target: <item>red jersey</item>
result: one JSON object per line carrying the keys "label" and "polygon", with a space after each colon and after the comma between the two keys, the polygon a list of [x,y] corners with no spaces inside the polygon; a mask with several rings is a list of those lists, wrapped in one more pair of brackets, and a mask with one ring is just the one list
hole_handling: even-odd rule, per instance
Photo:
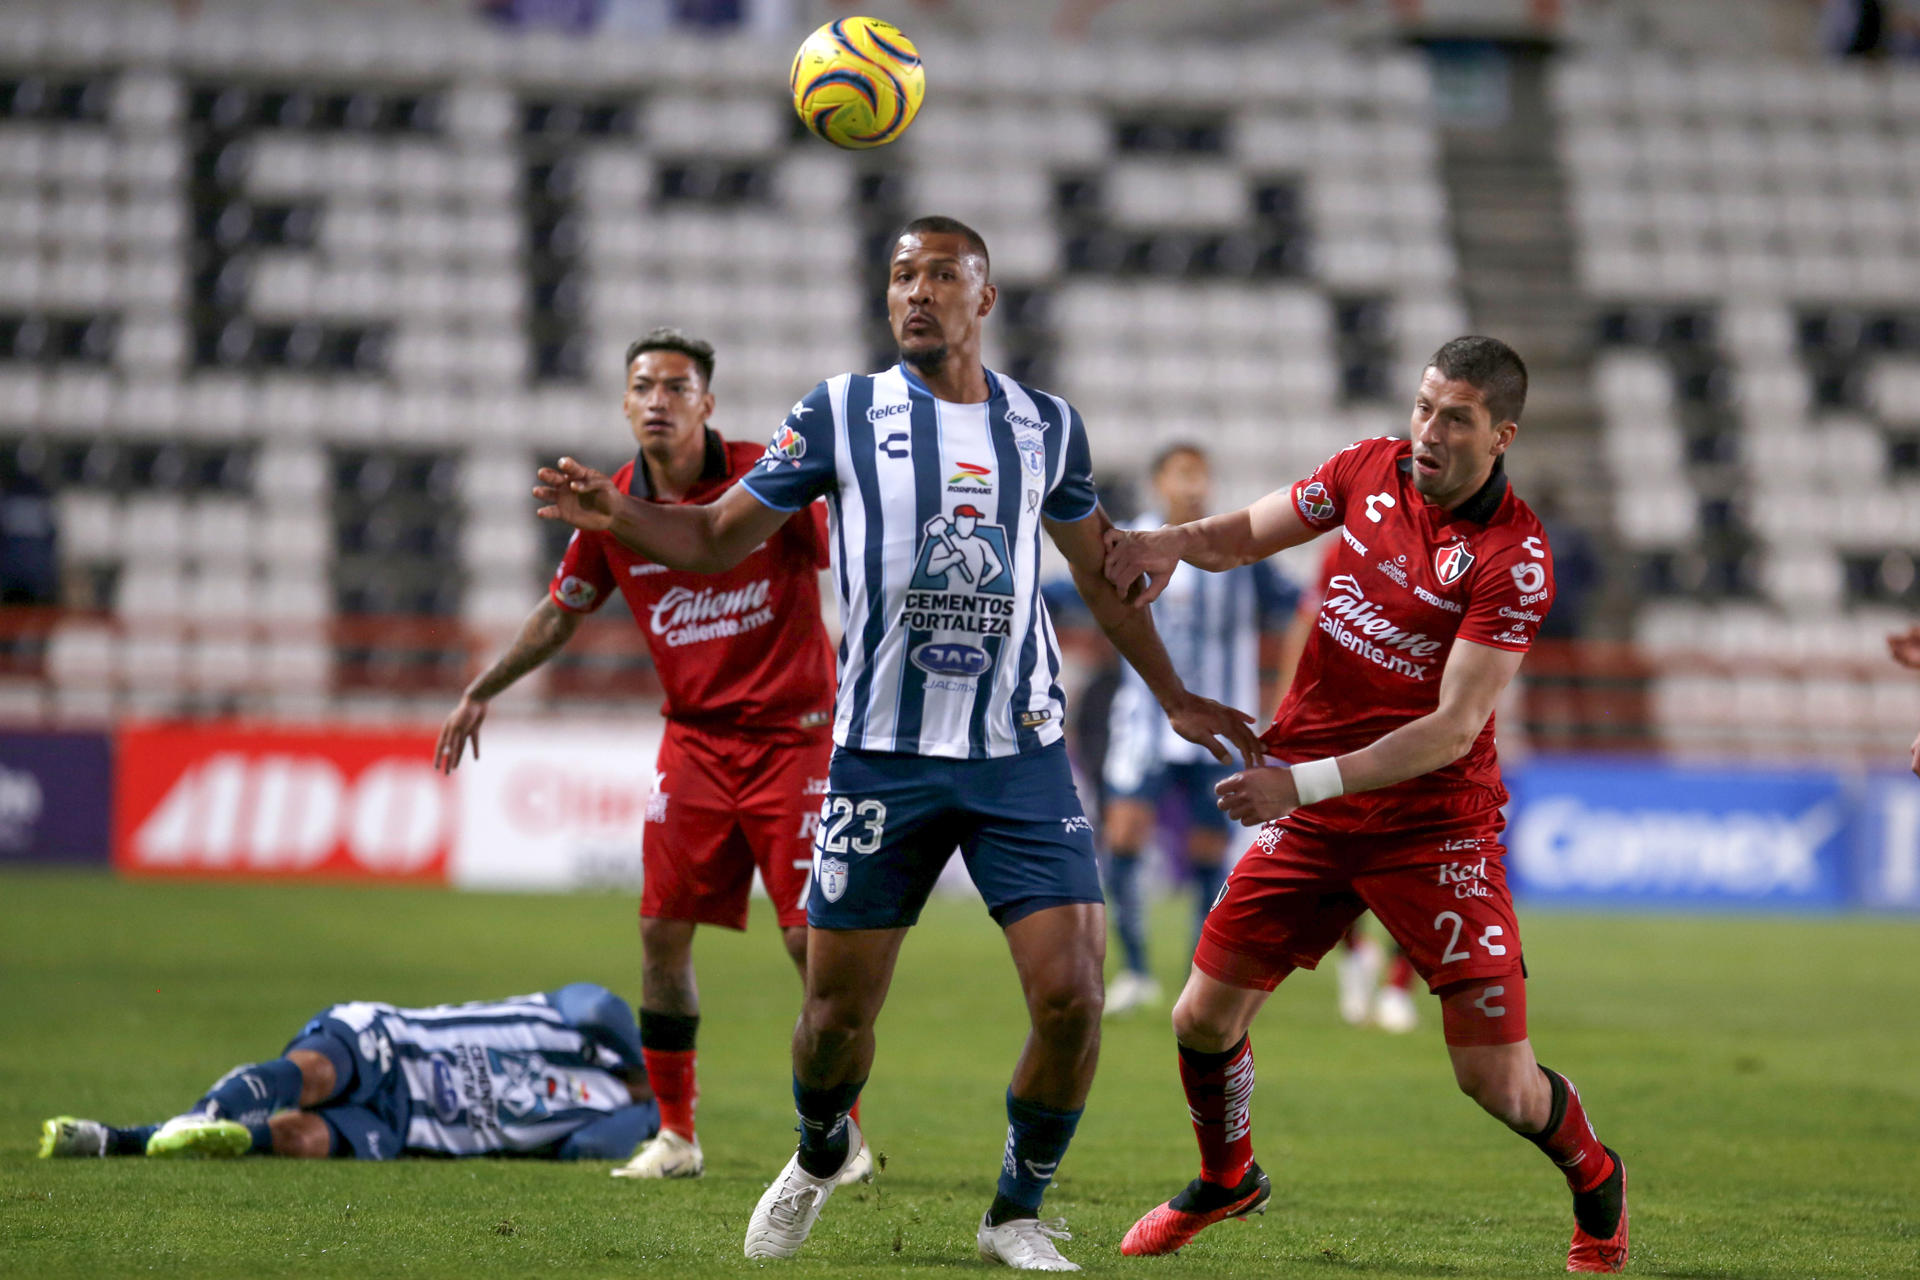
{"label": "red jersey", "polygon": [[[1511,489],[1500,464],[1483,488],[1451,512],[1434,505],[1413,486],[1408,441],[1376,438],[1349,446],[1291,489],[1296,511],[1316,530],[1337,530],[1314,631],[1305,647],[1295,679],[1264,738],[1272,754],[1290,764],[1356,750],[1437,708],[1441,674],[1456,638],[1522,653],[1529,648],[1551,604],[1554,592],[1550,553],[1542,526]],[[1290,814],[1283,822],[1306,831],[1396,836],[1497,828],[1507,796],[1498,768],[1492,716],[1465,756],[1432,772],[1385,788],[1324,801]]]}
{"label": "red jersey", "polygon": [[[830,725],[834,693],[834,659],[821,616],[818,572],[829,565],[825,512],[819,503],[789,521],[734,568],[716,575],[671,571],[622,546],[610,533],[576,531],[549,586],[555,605],[572,613],[593,612],[618,586],[644,636],[666,693],[663,714],[672,721],[758,730],[820,730]],[[709,429],[703,474],[682,502],[696,505],[714,500],[764,456],[764,446],[726,441]],[[612,483],[634,496],[656,502],[646,470],[636,459],[613,474]]]}

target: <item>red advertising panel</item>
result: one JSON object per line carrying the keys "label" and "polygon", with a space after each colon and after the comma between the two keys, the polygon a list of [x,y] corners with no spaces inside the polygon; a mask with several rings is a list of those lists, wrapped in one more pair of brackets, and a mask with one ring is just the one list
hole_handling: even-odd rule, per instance
{"label": "red advertising panel", "polygon": [[128,874],[288,878],[358,879],[444,883],[459,818],[453,782],[432,770],[433,734],[349,727],[296,730],[226,724],[155,724],[124,728],[118,735],[119,783],[115,803],[113,856],[116,867]]}

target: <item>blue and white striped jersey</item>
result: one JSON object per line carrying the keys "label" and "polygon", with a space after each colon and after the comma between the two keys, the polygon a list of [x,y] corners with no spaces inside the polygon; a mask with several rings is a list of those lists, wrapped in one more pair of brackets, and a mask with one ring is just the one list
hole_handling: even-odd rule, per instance
{"label": "blue and white striped jersey", "polygon": [[[1271,709],[1259,707],[1259,641],[1262,631],[1283,629],[1299,605],[1299,591],[1268,560],[1218,574],[1181,565],[1151,608],[1157,629],[1175,669],[1190,691],[1255,715]],[[1130,666],[1123,665],[1121,686],[1114,700],[1106,774],[1111,785],[1129,790],[1160,764],[1214,763],[1211,753],[1176,734],[1142,679]],[[1159,515],[1147,514],[1124,526],[1133,529],[1157,529],[1164,523]]]}
{"label": "blue and white striped jersey", "polygon": [[1068,523],[1090,517],[1097,505],[1085,426],[1067,401],[988,371],[989,400],[976,405],[941,401],[904,365],[873,375],[844,374],[822,383],[792,409],[754,470],[740,482],[760,501],[779,510],[799,510],[821,494],[828,498],[833,566],[843,623],[834,741],[846,748],[964,759],[995,758],[1038,749],[1061,739],[1064,714],[1058,643],[1040,595],[1041,517]]}
{"label": "blue and white striped jersey", "polygon": [[539,1153],[633,1102],[626,1084],[613,1071],[641,1067],[637,1031],[617,1026],[577,1026],[554,1001],[572,989],[500,1000],[423,1008],[402,1008],[380,1002],[356,1002],[333,1006],[324,1014],[356,1032],[360,1056],[380,1068],[395,1094],[405,1094],[404,1142],[406,1149],[458,1156],[494,1153]]}

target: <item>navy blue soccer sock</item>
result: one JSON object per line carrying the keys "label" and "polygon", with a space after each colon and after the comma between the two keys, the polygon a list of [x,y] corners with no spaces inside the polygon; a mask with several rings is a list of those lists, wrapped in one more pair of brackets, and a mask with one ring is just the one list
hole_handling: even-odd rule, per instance
{"label": "navy blue soccer sock", "polygon": [[845,1164],[850,1148],[849,1113],[865,1084],[865,1079],[823,1089],[808,1089],[795,1076],[793,1089],[800,1131],[798,1158],[801,1168],[816,1178],[832,1176]]}
{"label": "navy blue soccer sock", "polygon": [[144,1156],[147,1142],[160,1126],[156,1125],[143,1125],[122,1128],[109,1126],[106,1154],[113,1156]]}
{"label": "navy blue soccer sock", "polygon": [[1006,1099],[1008,1134],[995,1200],[988,1212],[989,1226],[1012,1218],[1037,1216],[1043,1197],[1071,1141],[1083,1111],[1079,1110],[1063,1111],[1014,1096],[1009,1089]]}
{"label": "navy blue soccer sock", "polygon": [[219,1118],[246,1124],[263,1122],[276,1111],[298,1107],[303,1082],[298,1065],[284,1058],[235,1068],[226,1074],[196,1103],[193,1110]]}
{"label": "navy blue soccer sock", "polygon": [[1108,891],[1115,930],[1121,945],[1125,970],[1145,974],[1148,969],[1143,914],[1138,881],[1140,858],[1136,855],[1121,856],[1116,853],[1107,858]]}
{"label": "navy blue soccer sock", "polygon": [[246,1124],[251,1140],[250,1154],[273,1154],[273,1140],[269,1124],[263,1121]]}
{"label": "navy blue soccer sock", "polygon": [[1225,877],[1225,870],[1220,864],[1206,865],[1194,861],[1190,866],[1196,895],[1194,933],[1196,951],[1206,918],[1219,892]]}

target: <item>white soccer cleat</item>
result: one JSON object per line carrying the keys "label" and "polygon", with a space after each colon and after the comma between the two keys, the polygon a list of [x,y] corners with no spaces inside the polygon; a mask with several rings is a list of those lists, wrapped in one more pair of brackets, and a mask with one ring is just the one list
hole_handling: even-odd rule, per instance
{"label": "white soccer cleat", "polygon": [[849,1118],[849,1154],[840,1169],[823,1178],[816,1178],[801,1167],[796,1153],[761,1197],[753,1211],[745,1237],[744,1252],[748,1259],[782,1259],[794,1256],[807,1239],[825,1203],[865,1146],[857,1125]]}
{"label": "white soccer cleat", "polygon": [[616,1178],[645,1179],[688,1179],[702,1176],[704,1169],[704,1156],[697,1139],[689,1139],[669,1129],[662,1129],[639,1149],[627,1163],[612,1170],[610,1175]]}
{"label": "white soccer cleat", "polygon": [[848,1186],[858,1182],[867,1182],[873,1179],[875,1172],[875,1162],[869,1145],[862,1141],[852,1160],[842,1169],[837,1179],[837,1186]]}
{"label": "white soccer cleat", "polygon": [[1406,989],[1389,986],[1380,989],[1375,998],[1373,1012],[1373,1021],[1382,1029],[1390,1033],[1399,1034],[1413,1031],[1418,1025],[1419,1020],[1417,1008],[1411,995]]}
{"label": "white soccer cleat", "polygon": [[1105,992],[1104,1016],[1121,1016],[1142,1008],[1151,1008],[1160,1002],[1162,994],[1160,985],[1151,975],[1130,970],[1122,970],[1109,984]]}
{"label": "white soccer cleat", "polygon": [[1362,1026],[1368,1021],[1370,1008],[1384,959],[1382,948],[1370,939],[1363,938],[1357,944],[1343,952],[1338,958],[1336,968],[1338,982],[1339,1008],[1342,1019],[1351,1026]]}
{"label": "white soccer cleat", "polygon": [[38,1158],[102,1157],[107,1154],[108,1133],[107,1126],[100,1122],[68,1116],[60,1116],[44,1120],[38,1151]]}
{"label": "white soccer cleat", "polygon": [[1000,1263],[1014,1269],[1063,1272],[1081,1270],[1080,1266],[1064,1258],[1058,1251],[1054,1241],[1071,1239],[1063,1218],[1044,1220],[1033,1218],[1016,1218],[991,1227],[984,1214],[977,1233],[977,1247],[982,1260]]}

